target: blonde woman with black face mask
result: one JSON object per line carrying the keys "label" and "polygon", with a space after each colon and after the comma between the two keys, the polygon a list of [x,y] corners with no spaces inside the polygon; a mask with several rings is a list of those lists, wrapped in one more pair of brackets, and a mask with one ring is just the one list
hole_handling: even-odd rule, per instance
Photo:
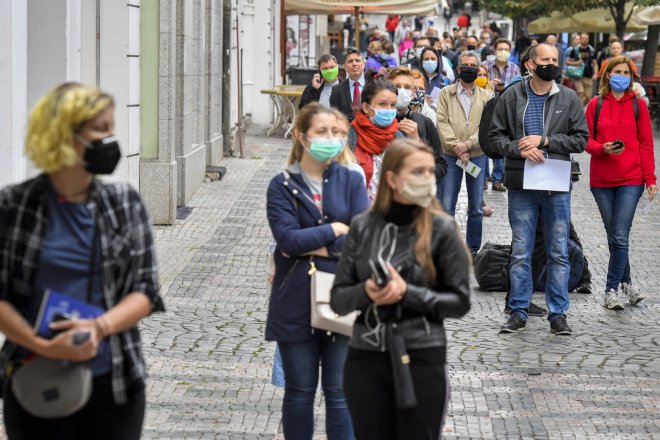
{"label": "blonde woman with black face mask", "polygon": [[[112,97],[97,88],[66,82],[48,93],[38,101],[29,118],[26,139],[26,153],[43,173],[27,181],[4,188],[0,193],[0,330],[8,338],[0,353],[0,382],[4,382],[4,423],[9,439],[140,439],[145,409],[145,367],[137,323],[151,313],[165,310],[160,296],[154,245],[149,217],[139,194],[127,184],[106,182],[96,179],[95,174],[111,174],[122,156],[114,133],[114,102]],[[62,383],[65,374],[46,374],[53,365],[76,365],[79,381]],[[55,304],[61,320],[55,322],[54,313],[46,313],[38,320],[43,303]],[[29,377],[54,386],[35,393]],[[91,395],[79,394],[67,400],[72,391],[91,388]],[[53,405],[45,409],[40,397],[47,393]],[[66,303],[70,305],[67,314],[62,309]],[[78,364],[83,362],[88,365],[81,369]]]}
{"label": "blonde woman with black face mask", "polygon": [[356,440],[377,440],[400,439],[415,440],[439,438],[449,395],[446,368],[446,341],[443,319],[461,317],[469,311],[469,253],[453,218],[442,211],[436,199],[435,162],[432,149],[418,141],[403,139],[392,142],[385,152],[376,200],[370,211],[356,218],[351,224],[339,263],[331,296],[331,307],[341,316],[356,310],[361,312],[355,323],[344,370],[344,392],[353,423]]}

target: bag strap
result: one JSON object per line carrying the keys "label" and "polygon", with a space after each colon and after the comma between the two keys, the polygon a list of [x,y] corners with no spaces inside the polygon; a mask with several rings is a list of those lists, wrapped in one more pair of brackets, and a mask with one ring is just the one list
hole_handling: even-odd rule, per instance
{"label": "bag strap", "polygon": [[638,122],[639,118],[639,112],[638,101],[638,97],[635,95],[633,99],[633,106],[636,123]]}
{"label": "bag strap", "polygon": [[91,255],[89,267],[88,277],[88,281],[86,297],[86,301],[88,304],[92,304],[93,278],[96,256],[97,247],[97,243],[99,236],[98,226],[94,223],[93,230],[92,242],[91,251]]}
{"label": "bag strap", "polygon": [[603,102],[603,97],[599,96],[597,103],[594,119],[593,128],[593,139],[596,140],[598,125],[599,116],[600,114]]}

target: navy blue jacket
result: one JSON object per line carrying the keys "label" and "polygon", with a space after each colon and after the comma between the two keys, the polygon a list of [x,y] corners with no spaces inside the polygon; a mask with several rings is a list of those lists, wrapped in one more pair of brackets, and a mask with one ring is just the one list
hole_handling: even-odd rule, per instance
{"label": "navy blue jacket", "polygon": [[277,247],[274,253],[275,271],[271,292],[266,328],[266,339],[287,342],[300,342],[309,339],[312,333],[310,322],[310,257],[304,254],[327,246],[329,258],[314,257],[316,268],[325,272],[335,273],[345,236],[336,238],[330,223],[341,222],[349,225],[354,217],[368,209],[369,203],[362,176],[333,161],[325,170],[323,176],[322,213],[313,201],[311,192],[300,174],[289,172],[290,180],[281,172],[271,180],[267,193],[267,217]]}

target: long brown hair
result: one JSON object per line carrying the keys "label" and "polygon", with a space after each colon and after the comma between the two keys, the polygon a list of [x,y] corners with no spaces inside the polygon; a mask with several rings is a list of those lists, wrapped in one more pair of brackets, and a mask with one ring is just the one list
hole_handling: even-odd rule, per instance
{"label": "long brown hair", "polygon": [[[398,174],[403,166],[405,159],[416,152],[424,152],[433,156],[433,150],[422,142],[409,139],[397,139],[390,143],[386,149],[381,168],[381,176],[378,186],[376,198],[371,210],[386,217],[390,209],[393,201],[394,190],[387,183],[386,175],[388,171]],[[441,207],[435,197],[427,208],[420,208],[415,220],[418,237],[415,249],[415,255],[417,260],[422,266],[428,282],[432,284],[435,280],[437,274],[431,251],[431,239],[433,215],[444,215]]]}
{"label": "long brown hair", "polygon": [[627,92],[631,91],[634,85],[634,72],[631,60],[627,57],[621,55],[611,58],[607,64],[601,79],[599,94],[603,96],[607,95],[611,90],[608,77],[606,79],[606,74],[611,75],[612,70],[618,65],[623,64],[627,64],[629,68],[631,80],[628,89],[625,91]]}

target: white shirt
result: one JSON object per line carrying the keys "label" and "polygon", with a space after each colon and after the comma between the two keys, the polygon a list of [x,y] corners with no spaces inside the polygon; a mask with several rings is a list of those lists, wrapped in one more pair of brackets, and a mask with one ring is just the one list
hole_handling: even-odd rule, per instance
{"label": "white shirt", "polygon": [[319,100],[320,103],[326,105],[326,106],[330,106],[330,98],[332,90],[332,89],[335,85],[340,84],[338,80],[333,83],[324,83]]}

